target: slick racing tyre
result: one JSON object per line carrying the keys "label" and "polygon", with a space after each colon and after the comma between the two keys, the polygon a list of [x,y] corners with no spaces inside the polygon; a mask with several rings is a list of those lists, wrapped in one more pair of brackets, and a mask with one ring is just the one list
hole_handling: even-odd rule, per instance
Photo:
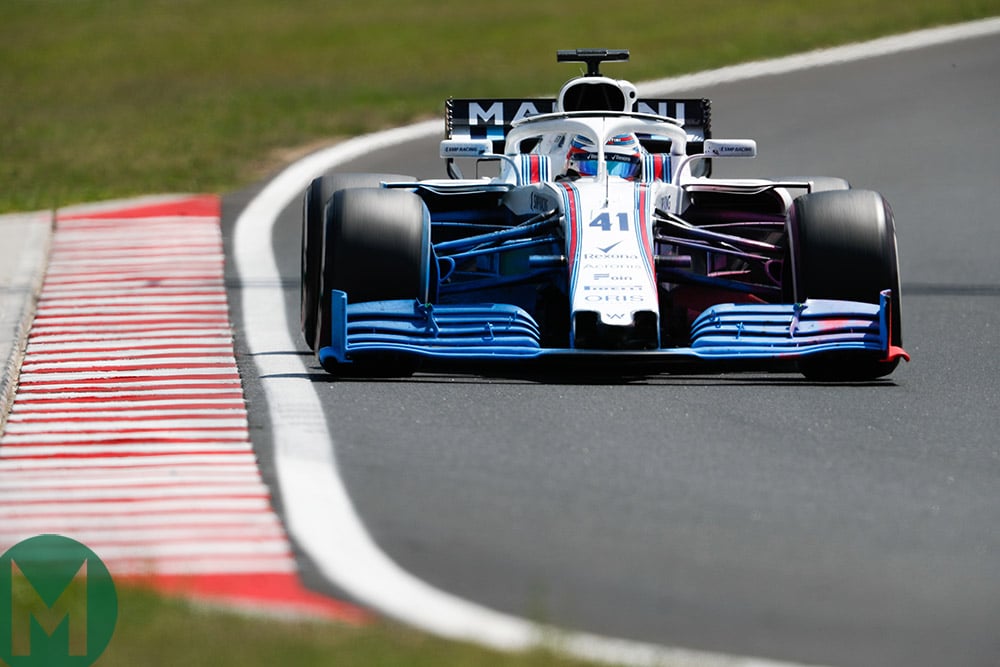
{"label": "slick racing tyre", "polygon": [[315,348],[316,322],[320,277],[320,265],[322,257],[325,207],[336,190],[358,187],[378,187],[382,182],[397,181],[414,181],[413,177],[394,174],[328,172],[322,176],[315,178],[306,189],[303,196],[301,242],[300,319],[300,327],[309,349]]}
{"label": "slick racing tyre", "polygon": [[[326,207],[323,256],[322,256],[315,342],[317,350],[330,344],[332,335],[329,309],[332,289],[346,292],[348,303],[397,299],[412,299],[427,303],[432,299],[432,284],[436,279],[433,270],[429,216],[422,200],[411,191],[376,188],[351,188],[336,191]],[[408,375],[416,367],[390,355],[379,359],[367,359],[344,368],[326,368],[330,372],[339,374]]]}
{"label": "slick racing tyre", "polygon": [[[800,303],[808,298],[850,300],[878,304],[881,290],[891,289],[890,344],[901,347],[900,284],[893,213],[885,199],[877,192],[861,190],[834,190],[803,195],[795,200],[789,213],[788,226],[794,284],[794,300]],[[799,364],[800,371],[809,378],[822,381],[865,381],[888,375],[898,364],[898,359],[885,361],[876,353],[845,352],[816,354],[802,359]]]}

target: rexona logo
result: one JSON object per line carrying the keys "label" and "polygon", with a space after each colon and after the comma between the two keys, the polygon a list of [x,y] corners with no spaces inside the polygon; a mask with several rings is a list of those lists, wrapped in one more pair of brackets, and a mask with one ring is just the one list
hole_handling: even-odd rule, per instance
{"label": "rexona logo", "polygon": [[110,642],[117,622],[118,600],[113,580],[108,570],[95,553],[77,541],[59,535],[41,535],[23,541],[13,546],[0,557],[0,663],[12,667],[90,667],[102,654]]}

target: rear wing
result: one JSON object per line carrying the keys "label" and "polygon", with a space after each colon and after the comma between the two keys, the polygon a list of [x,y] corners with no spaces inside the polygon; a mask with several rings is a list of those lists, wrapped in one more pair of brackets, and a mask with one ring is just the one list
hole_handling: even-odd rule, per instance
{"label": "rear wing", "polygon": [[[516,99],[506,98],[502,99],[449,99],[446,103],[446,133],[448,139],[490,139],[493,143],[493,151],[502,155],[506,137],[514,122],[535,115],[556,112],[557,100],[552,98],[536,98]],[[703,153],[703,141],[711,138],[711,103],[709,99],[674,99],[644,98],[637,101],[634,107],[635,112],[652,114],[674,118],[681,122],[688,135],[687,154]],[[650,153],[668,153],[671,141],[664,137],[655,137],[640,135],[639,140]]]}

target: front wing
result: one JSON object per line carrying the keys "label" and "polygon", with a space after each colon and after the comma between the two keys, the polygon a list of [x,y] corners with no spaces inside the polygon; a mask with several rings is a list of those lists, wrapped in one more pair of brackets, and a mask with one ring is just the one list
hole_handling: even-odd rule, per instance
{"label": "front wing", "polygon": [[332,342],[317,353],[325,369],[376,356],[413,356],[431,360],[468,362],[587,358],[630,362],[651,368],[713,361],[713,368],[747,361],[780,363],[815,354],[851,352],[875,353],[887,361],[910,356],[890,341],[891,290],[882,291],[879,304],[837,300],[807,300],[800,304],[719,304],[704,311],[693,323],[690,347],[649,350],[603,350],[542,347],[538,325],[526,311],[508,304],[434,305],[406,299],[348,304],[346,292],[332,292]]}

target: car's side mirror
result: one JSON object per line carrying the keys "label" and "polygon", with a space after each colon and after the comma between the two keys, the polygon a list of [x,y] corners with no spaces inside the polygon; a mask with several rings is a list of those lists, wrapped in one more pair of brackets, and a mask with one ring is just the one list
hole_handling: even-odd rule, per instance
{"label": "car's side mirror", "polygon": [[706,139],[703,145],[703,152],[688,156],[678,163],[674,170],[672,182],[679,184],[684,173],[684,169],[688,169],[688,176],[693,175],[691,164],[698,160],[704,160],[712,158],[755,158],[757,154],[757,145],[755,140],[737,139]]}
{"label": "car's side mirror", "polygon": [[728,139],[717,140],[709,139],[704,142],[703,153],[707,157],[755,158],[757,155],[757,146],[756,141],[752,140]]}
{"label": "car's side mirror", "polygon": [[477,164],[481,160],[505,162],[512,167],[517,178],[517,184],[521,185],[521,179],[517,172],[517,163],[509,156],[495,153],[493,149],[493,142],[488,139],[444,139],[440,145],[440,157],[447,159],[447,171],[452,178],[459,179],[463,178],[461,171],[455,163],[456,158],[471,158],[477,160]]}

